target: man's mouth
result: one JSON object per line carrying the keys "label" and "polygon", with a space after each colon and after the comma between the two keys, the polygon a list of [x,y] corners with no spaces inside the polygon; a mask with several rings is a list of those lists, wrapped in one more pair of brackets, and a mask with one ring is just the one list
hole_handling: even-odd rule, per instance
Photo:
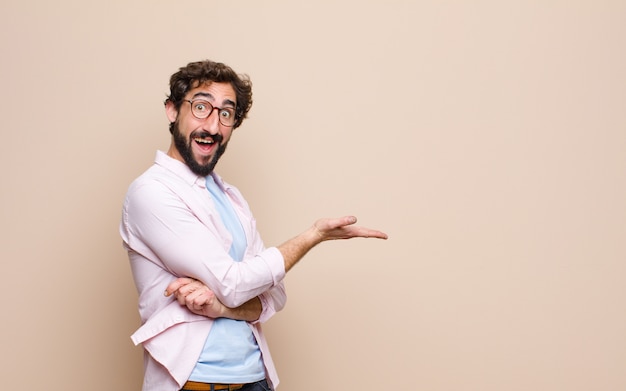
{"label": "man's mouth", "polygon": [[200,145],[205,146],[209,146],[215,143],[215,140],[212,138],[205,138],[197,137],[193,139],[193,140]]}
{"label": "man's mouth", "polygon": [[211,134],[208,132],[202,131],[193,132],[190,136],[190,140],[195,143],[198,153],[207,156],[214,153],[218,148],[219,150],[223,137],[219,134]]}
{"label": "man's mouth", "polygon": [[195,142],[197,150],[201,155],[208,156],[209,154],[213,154],[214,150],[219,146],[218,142],[212,137],[194,137],[191,139]]}

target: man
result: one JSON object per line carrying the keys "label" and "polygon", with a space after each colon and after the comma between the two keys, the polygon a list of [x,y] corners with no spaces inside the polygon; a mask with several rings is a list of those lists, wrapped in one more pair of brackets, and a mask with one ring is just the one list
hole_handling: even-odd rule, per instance
{"label": "man", "polygon": [[265,248],[248,205],[238,190],[225,182],[213,170],[226,148],[233,132],[246,117],[252,103],[251,84],[247,76],[236,74],[229,66],[209,60],[188,64],[170,77],[170,93],[165,102],[165,111],[170,122],[171,144],[166,154],[158,151],[154,165],[132,183],[125,198],[120,229],[139,295],[139,310],[143,325],[130,338],[144,347],[144,391],[225,390],[257,391],[274,389],[278,384],[278,378],[260,325],[284,307],[286,298],[283,282],[286,273],[312,248],[323,241],[359,237],[388,238],[383,232],[352,225],[357,221],[353,216],[318,220],[309,229],[276,247]]}

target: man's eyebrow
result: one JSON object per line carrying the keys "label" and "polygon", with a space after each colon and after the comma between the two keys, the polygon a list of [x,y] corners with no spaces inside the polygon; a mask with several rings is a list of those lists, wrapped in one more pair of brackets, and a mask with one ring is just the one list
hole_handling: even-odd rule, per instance
{"label": "man's eyebrow", "polygon": [[[207,92],[198,92],[192,96],[192,99],[203,98],[213,101],[214,99],[213,95]],[[229,99],[225,99],[223,103],[223,106],[229,106],[236,107],[236,102],[233,101]]]}
{"label": "man's eyebrow", "polygon": [[236,107],[236,102],[233,101],[229,99],[226,99],[223,103],[222,107],[223,106],[232,106],[233,108]]}
{"label": "man's eyebrow", "polygon": [[198,92],[192,96],[192,99],[199,98],[199,97],[206,98],[211,100],[215,98],[209,93],[205,92]]}

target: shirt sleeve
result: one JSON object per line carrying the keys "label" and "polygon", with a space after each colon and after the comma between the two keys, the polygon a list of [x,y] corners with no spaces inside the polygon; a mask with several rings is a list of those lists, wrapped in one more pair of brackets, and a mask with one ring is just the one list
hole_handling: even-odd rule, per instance
{"label": "shirt sleeve", "polygon": [[262,306],[262,311],[258,320],[251,323],[264,323],[268,321],[271,317],[279,311],[283,309],[286,303],[286,292],[284,286],[284,281],[281,281],[278,285],[263,293],[259,296]]}
{"label": "shirt sleeve", "polygon": [[[123,227],[126,232],[127,245],[135,251],[142,253],[154,262],[161,263],[164,268],[174,275],[195,278],[207,285],[226,306],[234,308],[257,296],[279,285],[285,274],[283,257],[275,247],[265,249],[254,256],[245,258],[240,262],[234,261],[228,254],[223,238],[216,223],[220,217],[196,206],[207,202],[199,199],[200,195],[191,188],[188,193],[182,195],[172,190],[170,186],[155,180],[133,186],[127,195],[123,216]],[[280,306],[280,291],[285,289],[278,288],[277,293],[267,293],[264,309],[269,313]],[[196,208],[189,207],[195,201]]]}

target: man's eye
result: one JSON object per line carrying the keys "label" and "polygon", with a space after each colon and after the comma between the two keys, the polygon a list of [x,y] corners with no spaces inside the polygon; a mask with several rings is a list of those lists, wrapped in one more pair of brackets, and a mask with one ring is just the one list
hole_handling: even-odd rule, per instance
{"label": "man's eye", "polygon": [[196,111],[200,111],[202,112],[207,110],[208,108],[206,104],[200,103],[196,103],[195,108]]}
{"label": "man's eye", "polygon": [[229,118],[233,115],[232,110],[222,110],[221,109],[220,114],[223,118]]}

